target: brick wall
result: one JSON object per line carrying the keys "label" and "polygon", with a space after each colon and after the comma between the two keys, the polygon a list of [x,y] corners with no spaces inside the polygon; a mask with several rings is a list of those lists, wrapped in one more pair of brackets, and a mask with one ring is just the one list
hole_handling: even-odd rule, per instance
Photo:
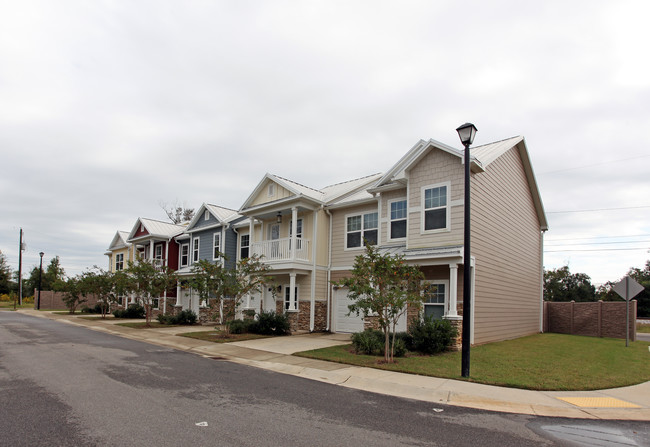
{"label": "brick wall", "polygon": [[[64,292],[45,291],[41,291],[40,302],[40,309],[55,310],[68,310],[68,309],[63,300],[64,296]],[[91,295],[87,298],[87,302],[81,304],[77,306],[77,311],[80,311],[84,307],[93,307],[97,302],[97,298]],[[36,309],[38,305],[38,290],[34,289],[34,309]]]}
{"label": "brick wall", "polygon": [[[544,318],[543,322],[544,332],[615,338],[626,338],[625,326],[626,322],[626,302],[575,302],[544,302]],[[633,299],[630,303],[629,323],[629,340],[636,341],[636,321],[637,301]]]}

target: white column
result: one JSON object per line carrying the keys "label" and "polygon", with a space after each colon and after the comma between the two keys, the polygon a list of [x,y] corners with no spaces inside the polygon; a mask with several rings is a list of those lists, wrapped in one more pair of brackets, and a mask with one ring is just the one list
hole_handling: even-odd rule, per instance
{"label": "white column", "polygon": [[292,207],[292,219],[291,224],[292,228],[291,229],[292,233],[291,238],[291,260],[295,260],[296,256],[297,246],[297,207]]}
{"label": "white column", "polygon": [[458,264],[450,264],[449,267],[450,271],[449,282],[449,308],[446,316],[453,317],[457,317],[457,292]]}
{"label": "white column", "polygon": [[297,273],[290,273],[290,281],[289,288],[290,286],[289,303],[289,309],[287,310],[297,310],[298,306],[297,305],[297,298],[295,294],[296,274]]}
{"label": "white column", "polygon": [[177,282],[176,291],[177,300],[176,302],[176,306],[182,305],[181,294],[181,288],[180,281]]}
{"label": "white column", "polygon": [[150,254],[149,259],[152,260],[154,259],[154,242],[153,239],[150,243]]}
{"label": "white column", "polygon": [[250,254],[252,254],[251,247],[252,249],[252,244],[254,240],[253,236],[254,228],[254,219],[251,215],[250,219],[249,228],[249,250]]}
{"label": "white column", "polygon": [[169,254],[169,240],[166,241],[165,254],[165,258],[162,265],[169,266],[168,258]]}

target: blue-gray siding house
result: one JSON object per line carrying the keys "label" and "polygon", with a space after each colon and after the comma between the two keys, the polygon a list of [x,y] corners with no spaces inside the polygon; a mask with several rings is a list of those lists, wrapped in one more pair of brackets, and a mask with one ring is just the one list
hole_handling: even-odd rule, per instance
{"label": "blue-gray siding house", "polygon": [[212,262],[222,262],[226,268],[232,269],[236,268],[238,236],[234,229],[235,225],[246,219],[235,210],[204,203],[199,209],[182,234],[174,238],[179,246],[179,258],[178,262],[179,268],[176,272],[180,279],[177,289],[178,300],[176,306],[183,310],[190,309],[199,315],[200,307],[206,303],[200,303],[200,297],[187,284],[187,280],[191,277],[194,264],[201,260],[206,260]]}

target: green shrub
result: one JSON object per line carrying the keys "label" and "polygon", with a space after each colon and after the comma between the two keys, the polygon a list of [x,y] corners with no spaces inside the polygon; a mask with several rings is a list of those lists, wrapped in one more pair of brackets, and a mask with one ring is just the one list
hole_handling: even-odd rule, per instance
{"label": "green shrub", "polygon": [[256,321],[249,319],[243,320],[234,320],[227,323],[229,330],[230,334],[240,334],[250,332],[250,328]]}
{"label": "green shrub", "polygon": [[451,326],[450,322],[446,320],[434,320],[430,317],[426,317],[422,320],[412,321],[408,332],[409,336],[406,342],[407,349],[425,354],[435,354],[448,350],[456,336],[457,332],[455,328]]}
{"label": "green shrub", "polygon": [[187,325],[192,325],[196,323],[197,319],[197,315],[191,309],[187,309],[182,311],[177,315],[175,317],[175,322],[172,324]]}
{"label": "green shrub", "polygon": [[352,342],[356,354],[379,355],[383,354],[384,340],[384,334],[380,331],[373,329],[367,329],[362,332],[353,333]]}
{"label": "green shrub", "polygon": [[171,315],[159,314],[157,317],[158,322],[162,324],[173,325],[192,325],[196,323],[197,317],[195,313],[191,309],[187,309],[182,311],[176,315]]}
{"label": "green shrub", "polygon": [[144,307],[139,304],[131,304],[125,309],[117,309],[113,311],[113,315],[117,318],[121,318],[140,319],[145,317],[145,311]]}
{"label": "green shrub", "polygon": [[286,335],[290,333],[290,325],[287,314],[282,313],[278,313],[271,311],[263,311],[258,315],[258,319],[249,325],[249,332],[265,335]]}

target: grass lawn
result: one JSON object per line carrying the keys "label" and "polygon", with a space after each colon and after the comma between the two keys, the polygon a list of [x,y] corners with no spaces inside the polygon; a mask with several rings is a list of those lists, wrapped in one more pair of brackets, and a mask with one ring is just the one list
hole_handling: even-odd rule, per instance
{"label": "grass lawn", "polygon": [[624,340],[554,334],[539,334],[513,340],[472,347],[470,357],[470,379],[460,377],[461,363],[461,352],[451,352],[433,356],[412,356],[398,359],[396,364],[380,364],[381,357],[354,354],[350,345],[339,346],[303,352],[295,355],[355,365],[409,373],[462,380],[494,385],[537,390],[592,390],[618,387],[636,384],[650,380],[650,343],[639,341],[632,343],[626,349]]}
{"label": "grass lawn", "polygon": [[200,340],[218,343],[225,343],[237,341],[244,341],[264,338],[268,338],[270,336],[249,333],[237,334],[226,334],[220,330],[216,330],[214,331],[192,332],[177,335]]}
{"label": "grass lawn", "polygon": [[[12,301],[0,301],[0,310],[13,310],[14,308],[14,302]],[[16,304],[16,309],[25,309],[23,308],[30,309],[34,307],[34,306],[33,302],[27,303],[24,302],[22,305]]]}
{"label": "grass lawn", "polygon": [[148,327],[146,322],[133,322],[117,323],[116,325],[137,329],[165,328],[170,327],[176,327],[180,325],[164,324],[157,321],[151,321]]}

